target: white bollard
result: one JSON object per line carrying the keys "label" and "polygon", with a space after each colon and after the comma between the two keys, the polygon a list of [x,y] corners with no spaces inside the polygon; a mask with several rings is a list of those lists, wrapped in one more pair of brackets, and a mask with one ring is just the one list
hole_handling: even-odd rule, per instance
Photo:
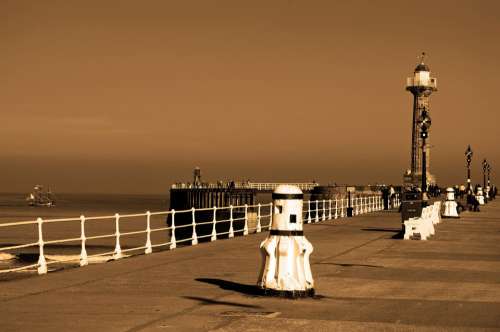
{"label": "white bollard", "polygon": [[327,201],[323,200],[322,203],[322,208],[323,212],[322,217],[322,221],[325,221],[326,219],[326,207],[325,202]]}
{"label": "white bollard", "polygon": [[332,199],[329,199],[329,211],[328,220],[331,220],[332,218]]}
{"label": "white bollard", "polygon": [[80,215],[81,229],[81,247],[80,262],[80,266],[84,266],[88,265],[88,258],[86,249],[86,245],[85,226],[85,219],[84,215]]}
{"label": "white bollard", "polygon": [[444,205],[444,211],[442,217],[445,218],[459,218],[458,212],[457,209],[457,204],[455,200],[454,189],[450,187],[449,186],[446,190],[446,199]]}
{"label": "white bollard", "polygon": [[115,260],[118,259],[122,258],[123,256],[120,243],[120,229],[119,224],[120,216],[117,212],[115,215],[115,229],[116,243],[113,257]]}
{"label": "white bollard", "polygon": [[38,227],[38,231],[39,241],[38,240],[39,248],[39,255],[38,266],[37,270],[38,274],[46,274],[47,272],[47,268],[46,261],[44,255],[44,246],[43,235],[42,226],[43,222],[42,218],[37,218]]}
{"label": "white bollard", "polygon": [[258,280],[258,284],[266,294],[293,297],[310,296],[314,295],[314,282],[310,268],[309,257],[313,250],[311,243],[304,237],[303,230],[302,210],[303,206],[303,193],[298,187],[290,185],[279,185],[273,193],[273,200],[274,206],[272,226],[268,238],[261,243],[260,247],[263,258]]}
{"label": "white bollard", "polygon": [[152,253],[151,233],[150,218],[151,220],[151,212],[147,210],[146,215],[147,225],[146,229],[146,233],[147,237],[145,247],[145,254],[149,254]]}
{"label": "white bollard", "polygon": [[478,199],[479,205],[484,205],[485,203],[484,195],[483,193],[483,189],[480,185],[477,189],[476,197],[477,201]]}
{"label": "white bollard", "polygon": [[175,209],[172,209],[171,212],[172,219],[171,228],[170,244],[169,249],[171,250],[176,248],[176,244],[175,227]]}

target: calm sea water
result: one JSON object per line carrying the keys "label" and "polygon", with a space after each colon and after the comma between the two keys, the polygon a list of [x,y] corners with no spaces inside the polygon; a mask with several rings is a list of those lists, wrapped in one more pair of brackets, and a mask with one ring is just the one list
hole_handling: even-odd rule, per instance
{"label": "calm sea water", "polygon": [[148,211],[164,211],[169,209],[169,198],[168,194],[162,195],[109,194],[58,194],[56,198],[57,199],[56,206],[50,207],[29,207],[25,199],[27,194],[0,193],[0,223],[3,222],[35,219],[39,217],[46,219],[55,218],[78,217],[82,214],[86,216],[111,215],[118,213],[122,214],[129,213],[142,213]]}
{"label": "calm sea water", "polygon": [[[56,206],[50,207],[29,207],[25,199],[26,194],[1,193],[0,198],[0,224],[10,222],[36,220],[39,216],[45,220],[57,218],[77,218],[81,215],[90,216],[111,216],[116,213],[123,214],[130,214],[168,210],[169,204],[169,195],[90,194],[57,194]],[[36,243],[38,239],[38,230],[36,225],[11,226],[0,228],[0,247],[32,243]],[[4,251],[0,251],[0,270],[19,267],[36,263],[39,252],[38,245],[25,248]],[[43,225],[43,235],[44,241],[57,240],[71,238],[79,238],[81,229],[79,220],[74,221],[49,223]],[[81,241],[74,241],[61,244],[50,244],[45,246],[45,253],[48,261],[56,261],[71,257],[79,257],[81,246]],[[102,220],[86,222],[85,227],[86,236],[96,236],[115,233],[115,224],[114,217]],[[88,255],[113,251],[115,244],[115,237],[87,241]],[[142,216],[121,219],[120,231],[125,232],[145,230],[146,224],[146,218]],[[122,249],[143,246],[146,239],[144,233],[131,236],[122,237]],[[153,244],[165,242],[169,240],[168,232],[154,232],[151,237]],[[0,273],[0,281],[15,277],[34,274],[37,269],[31,269],[26,271],[13,274]],[[165,227],[165,215],[151,216],[151,228]],[[51,269],[64,267],[69,264],[51,265]],[[77,260],[69,265],[79,264]]]}

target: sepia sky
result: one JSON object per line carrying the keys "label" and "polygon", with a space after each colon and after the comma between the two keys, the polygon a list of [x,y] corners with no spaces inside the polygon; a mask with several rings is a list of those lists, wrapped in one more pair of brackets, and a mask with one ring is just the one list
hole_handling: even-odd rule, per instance
{"label": "sepia sky", "polygon": [[493,181],[500,167],[498,90],[500,81],[500,1],[174,1],[0,1],[0,192],[28,192],[35,183],[50,185],[57,192],[165,193],[172,182],[191,180],[193,167],[200,166],[204,180],[231,179],[250,179],[254,181],[309,181],[347,183],[399,183],[410,162],[412,96],[405,89],[405,77],[412,75],[419,53],[428,52],[427,62],[440,90],[431,96],[431,169],[442,186],[465,181],[464,151],[469,143],[474,150],[473,182],[483,181],[480,163],[485,156],[493,166]]}

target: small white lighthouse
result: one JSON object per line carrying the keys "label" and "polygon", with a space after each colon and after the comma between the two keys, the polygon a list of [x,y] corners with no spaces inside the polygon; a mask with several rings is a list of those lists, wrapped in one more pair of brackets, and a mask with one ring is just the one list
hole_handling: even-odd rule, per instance
{"label": "small white lighthouse", "polygon": [[293,297],[314,296],[314,282],[310,268],[309,257],[313,250],[311,243],[304,237],[302,212],[303,204],[303,194],[299,187],[288,185],[279,185],[273,193],[273,217],[269,237],[261,243],[260,247],[263,258],[259,277],[258,284],[267,294]]}

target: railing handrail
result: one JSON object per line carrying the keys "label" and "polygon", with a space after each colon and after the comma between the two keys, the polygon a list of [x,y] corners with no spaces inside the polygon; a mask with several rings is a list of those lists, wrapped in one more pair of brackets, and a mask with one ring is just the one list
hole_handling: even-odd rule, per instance
{"label": "railing handrail", "polygon": [[[87,217],[83,215],[79,217],[69,218],[45,219],[39,218],[35,220],[14,222],[0,224],[0,228],[12,227],[24,225],[37,225],[38,231],[38,241],[24,244],[18,244],[0,247],[0,252],[31,247],[39,247],[39,263],[4,270],[0,270],[0,273],[19,271],[37,267],[39,274],[47,273],[47,265],[69,261],[80,260],[80,266],[88,265],[88,258],[112,255],[115,260],[123,257],[123,253],[138,250],[144,250],[145,254],[152,253],[152,247],[169,246],[169,249],[174,249],[178,243],[191,241],[192,246],[198,244],[198,238],[209,237],[211,241],[217,240],[217,236],[227,234],[230,238],[234,236],[233,221],[244,221],[244,227],[241,231],[243,235],[248,235],[250,229],[258,233],[263,229],[269,229],[272,222],[273,202],[250,205],[246,204],[242,205],[205,208],[194,208],[183,210],[174,210],[126,214],[118,214],[102,216]],[[330,199],[307,200],[303,202],[303,217],[304,223],[309,223],[335,219],[346,216],[348,207],[352,209],[351,214],[356,215],[383,209],[382,198],[380,194],[369,196],[356,197],[352,195],[350,199],[344,196],[340,196]],[[81,237],[75,237],[43,241],[43,224],[70,221],[79,222],[81,226]],[[57,244],[81,241],[81,252],[78,258],[68,258],[64,260],[46,262],[44,252],[44,246],[48,244]],[[85,236],[85,225],[87,221],[106,220],[111,220],[115,222],[115,233]],[[86,248],[86,241],[91,240],[109,238],[116,238],[114,251],[87,255]],[[146,228],[134,231],[120,232],[120,223],[122,219],[146,216]],[[147,234],[145,245],[133,248],[121,249],[120,237],[138,234]],[[154,215],[165,215],[171,218],[170,226],[151,228],[150,217]],[[170,242],[152,244],[150,234],[158,231],[171,231]],[[193,234],[191,238],[176,241],[175,229],[192,227]],[[175,216],[183,213],[192,213],[192,220],[191,224],[176,225]],[[198,236],[196,232],[196,225],[213,224],[212,234]],[[196,220],[197,213],[203,211],[213,211],[212,220]],[[215,225],[219,223],[229,223],[229,231],[217,233]],[[258,214],[255,216],[256,226],[249,228],[249,208]],[[229,218],[217,220],[217,211],[229,210]],[[401,203],[398,196],[394,202],[396,208]],[[244,217],[238,214],[234,215],[234,211],[244,211]],[[267,225],[261,225],[265,218],[269,218]],[[268,209],[268,213],[264,213],[263,209]]]}

